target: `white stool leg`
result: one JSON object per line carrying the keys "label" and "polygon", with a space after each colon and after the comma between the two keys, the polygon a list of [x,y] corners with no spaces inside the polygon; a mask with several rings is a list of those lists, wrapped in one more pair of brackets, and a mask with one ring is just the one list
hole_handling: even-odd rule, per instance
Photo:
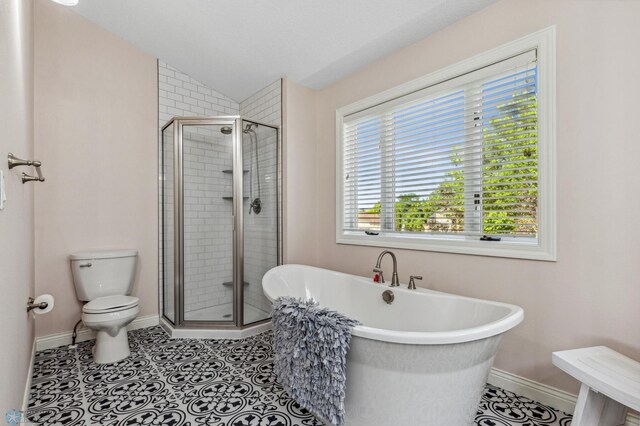
{"label": "white stool leg", "polygon": [[588,386],[583,383],[581,387],[572,422],[572,426],[620,426],[625,424],[627,411],[627,407],[593,390]]}

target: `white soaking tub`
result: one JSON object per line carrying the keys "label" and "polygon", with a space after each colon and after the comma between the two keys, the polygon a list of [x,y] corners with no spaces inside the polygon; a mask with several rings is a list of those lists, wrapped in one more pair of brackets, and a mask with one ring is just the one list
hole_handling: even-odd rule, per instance
{"label": "white soaking tub", "polygon": [[[345,401],[347,426],[425,425],[434,426],[472,426],[479,401],[503,333],[514,327],[523,320],[523,310],[519,306],[464,297],[424,289],[408,290],[406,284],[396,287],[374,283],[371,279],[304,265],[283,265],[272,269],[265,274],[262,284],[265,295],[272,301],[282,295],[315,300],[322,306],[338,311],[362,323],[353,329],[353,336],[347,358],[347,393]],[[394,293],[394,301],[387,305],[381,295],[387,289]]]}

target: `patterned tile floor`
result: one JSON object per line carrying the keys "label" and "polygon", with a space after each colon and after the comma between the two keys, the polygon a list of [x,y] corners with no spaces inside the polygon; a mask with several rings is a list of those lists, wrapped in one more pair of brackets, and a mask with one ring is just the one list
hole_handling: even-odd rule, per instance
{"label": "patterned tile floor", "polygon": [[[36,354],[28,418],[34,425],[97,425],[124,426],[144,425],[279,426],[316,426],[322,424],[291,400],[276,381],[272,369],[271,333],[267,333],[239,340],[170,339],[159,326],[130,332],[129,337],[132,354],[126,360],[110,365],[97,365],[92,362],[91,350],[92,342],[81,342],[76,350],[63,347],[41,351]],[[487,384],[476,418],[476,425],[485,426],[565,426],[570,425],[571,416]]]}

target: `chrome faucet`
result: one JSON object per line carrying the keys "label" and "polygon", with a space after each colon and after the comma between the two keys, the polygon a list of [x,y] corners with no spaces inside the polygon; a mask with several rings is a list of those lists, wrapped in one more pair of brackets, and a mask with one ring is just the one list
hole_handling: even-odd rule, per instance
{"label": "chrome faucet", "polygon": [[397,270],[397,261],[396,257],[394,253],[388,250],[384,250],[379,256],[373,271],[379,274],[379,283],[385,283],[383,275],[383,271],[381,268],[381,263],[384,255],[388,254],[391,256],[393,263],[393,268],[392,281],[390,285],[391,287],[395,287],[399,286],[399,282]]}

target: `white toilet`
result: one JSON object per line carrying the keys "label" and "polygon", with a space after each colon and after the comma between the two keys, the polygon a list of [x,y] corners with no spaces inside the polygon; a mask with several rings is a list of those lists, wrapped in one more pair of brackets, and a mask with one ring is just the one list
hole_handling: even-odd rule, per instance
{"label": "white toilet", "polygon": [[101,364],[113,363],[128,357],[130,353],[126,326],[134,320],[139,312],[139,299],[128,295],[132,292],[137,262],[137,250],[117,250],[115,251],[89,252],[74,253],[70,256],[73,279],[78,299],[87,302],[83,307],[82,320],[85,325],[97,332],[96,341],[93,351],[94,362]]}

